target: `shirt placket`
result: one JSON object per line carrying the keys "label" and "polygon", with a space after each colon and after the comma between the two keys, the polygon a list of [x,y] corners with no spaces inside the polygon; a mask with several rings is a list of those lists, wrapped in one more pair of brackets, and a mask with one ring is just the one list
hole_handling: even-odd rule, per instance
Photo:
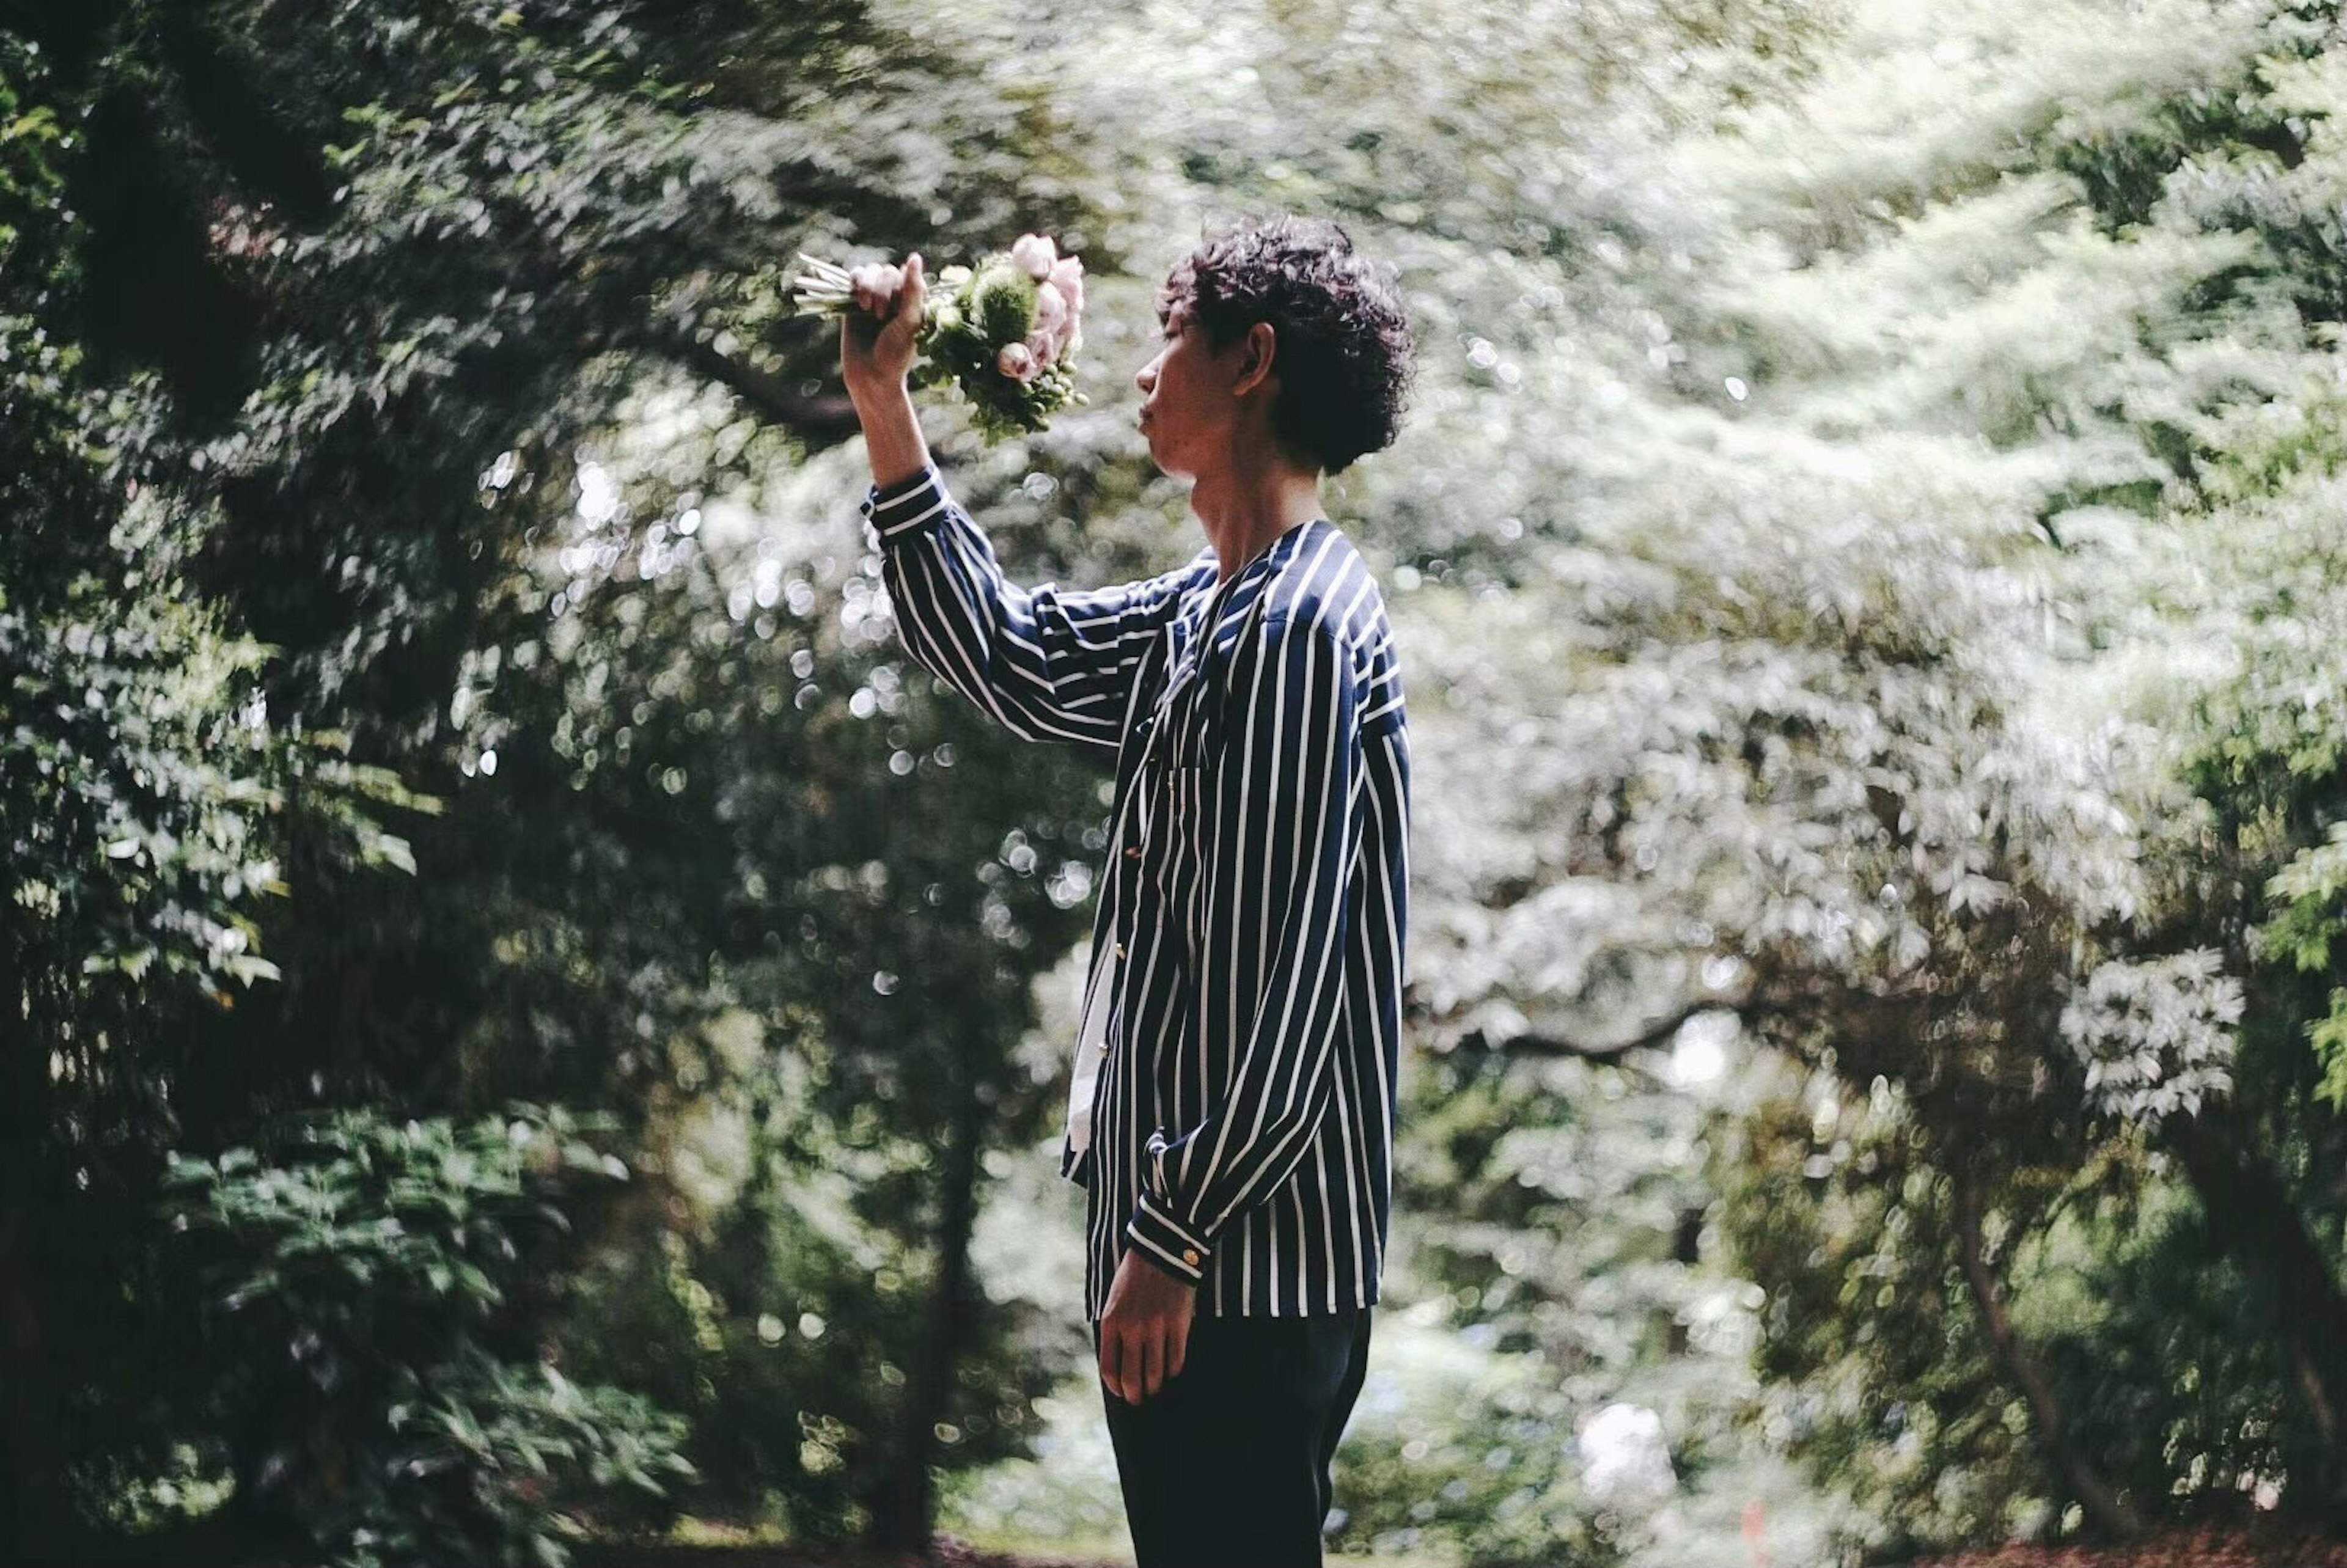
{"label": "shirt placket", "polygon": [[[1111,883],[1102,894],[1112,901],[1109,931],[1111,952],[1096,994],[1102,1010],[1093,1053],[1099,1058],[1109,1058],[1122,1033],[1123,1009],[1117,1005],[1122,983],[1122,970],[1139,917],[1139,906],[1146,891],[1137,879],[1143,856],[1141,817],[1157,808],[1150,781],[1150,769],[1164,712],[1164,693],[1134,727],[1143,740],[1112,848]],[[1091,1075],[1089,1129],[1098,1130],[1098,1101],[1108,1075],[1104,1070]],[[1080,1030],[1080,1038],[1090,1038],[1090,1031]],[[1169,671],[1168,692],[1174,678]]]}
{"label": "shirt placket", "polygon": [[[1116,1005],[1122,987],[1122,967],[1128,958],[1144,904],[1153,893],[1139,878],[1144,857],[1143,838],[1155,842],[1166,803],[1158,798],[1152,765],[1173,700],[1195,674],[1195,665],[1211,636],[1213,613],[1225,596],[1217,591],[1205,625],[1184,640],[1177,661],[1169,668],[1166,683],[1149,711],[1134,726],[1143,742],[1112,853],[1113,885],[1103,893],[1113,900],[1110,931],[1112,952],[1101,981],[1102,1013],[1095,1056],[1108,1058],[1123,1034],[1124,1010]],[[1097,1102],[1107,1075],[1104,1071],[1096,1075],[1092,1085],[1093,1127],[1097,1127]]]}
{"label": "shirt placket", "polygon": [[[1174,702],[1199,675],[1199,666],[1213,646],[1225,605],[1239,583],[1268,563],[1261,557],[1214,590],[1199,625],[1185,637],[1152,709],[1134,725],[1143,741],[1112,849],[1111,886],[1102,894],[1113,901],[1109,928],[1112,950],[1097,995],[1101,1009],[1098,1039],[1092,1052],[1099,1070],[1090,1074],[1087,1146],[1098,1134],[1100,1098],[1105,1091],[1117,1046],[1127,1031],[1122,1000],[1122,971],[1143,907],[1155,891],[1139,878],[1144,858],[1142,832],[1145,816],[1151,842],[1156,842],[1161,813],[1171,810],[1170,803],[1160,799],[1150,769]],[[1080,1026],[1080,1040],[1088,1037]]]}

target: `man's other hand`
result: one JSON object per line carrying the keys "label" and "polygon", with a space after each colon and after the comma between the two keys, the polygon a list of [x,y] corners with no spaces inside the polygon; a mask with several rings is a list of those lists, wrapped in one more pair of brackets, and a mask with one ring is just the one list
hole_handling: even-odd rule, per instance
{"label": "man's other hand", "polygon": [[1140,1404],[1182,1371],[1189,1330],[1195,1309],[1196,1287],[1146,1261],[1136,1249],[1128,1249],[1118,1266],[1101,1319],[1098,1354],[1102,1381],[1110,1390],[1129,1404]]}

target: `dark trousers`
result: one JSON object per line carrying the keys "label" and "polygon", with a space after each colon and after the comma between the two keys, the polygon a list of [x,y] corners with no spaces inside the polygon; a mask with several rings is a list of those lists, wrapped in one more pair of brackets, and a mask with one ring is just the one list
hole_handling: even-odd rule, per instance
{"label": "dark trousers", "polygon": [[[1129,1404],[1101,1384],[1138,1568],[1321,1568],[1322,1526],[1332,1501],[1330,1463],[1366,1375],[1372,1307],[1331,1316],[1194,1317],[1181,1372],[1139,1405]],[[1091,1327],[1097,1362],[1098,1322]]]}

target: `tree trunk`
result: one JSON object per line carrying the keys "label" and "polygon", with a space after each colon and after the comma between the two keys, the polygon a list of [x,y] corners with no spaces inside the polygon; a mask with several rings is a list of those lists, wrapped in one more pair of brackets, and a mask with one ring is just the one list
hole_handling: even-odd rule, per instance
{"label": "tree trunk", "polygon": [[2212,1235],[2253,1280],[2270,1293],[2277,1331],[2307,1399],[2324,1455],[2321,1470],[2311,1481],[2320,1507],[2335,1522],[2347,1513],[2347,1456],[2342,1450],[2341,1414],[2347,1409],[2347,1303],[2330,1263],[2311,1235],[2285,1184],[2265,1162],[2241,1144],[2229,1122],[2216,1114],[2169,1117],[2165,1134],[2194,1184]]}
{"label": "tree trunk", "polygon": [[16,1024],[0,1042],[0,1518],[9,1522],[9,1535],[24,1545],[57,1550],[68,1522],[62,1515],[56,1389],[51,1376],[44,1283],[50,1276],[42,1260],[43,1197],[48,1142],[48,1045],[26,1021],[25,976],[11,947],[0,950],[0,998]]}
{"label": "tree trunk", "polygon": [[55,1509],[60,1490],[56,1450],[56,1402],[49,1378],[45,1312],[38,1285],[44,1275],[35,1254],[35,1221],[27,1204],[12,1199],[0,1203],[0,1515],[12,1521],[8,1533],[22,1544],[56,1550],[65,1523]]}
{"label": "tree trunk", "polygon": [[1972,1297],[1982,1315],[1997,1360],[2028,1400],[2042,1443],[2096,1529],[2115,1541],[2130,1541],[2142,1533],[2143,1523],[2135,1512],[2075,1450],[2049,1380],[2011,1324],[1986,1255],[1982,1235],[1980,1191],[1974,1175],[1959,1168],[1953,1172],[1957,1222],[1963,1267]]}
{"label": "tree trunk", "polygon": [[927,1560],[932,1548],[936,1500],[931,1467],[940,1443],[935,1430],[950,1410],[957,1374],[973,1317],[970,1248],[977,1210],[977,1180],[987,1110],[979,1099],[976,1047],[965,1042],[941,1174],[938,1285],[917,1362],[910,1378],[903,1421],[891,1468],[877,1484],[867,1545],[890,1553],[917,1553]]}

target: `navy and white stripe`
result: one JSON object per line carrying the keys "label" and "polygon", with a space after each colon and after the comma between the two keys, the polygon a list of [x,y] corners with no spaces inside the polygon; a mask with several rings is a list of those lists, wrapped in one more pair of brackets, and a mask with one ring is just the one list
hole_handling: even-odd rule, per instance
{"label": "navy and white stripe", "polygon": [[1087,1150],[1063,1143],[1061,1173],[1088,1186],[1087,1312],[1095,1320],[1126,1249],[1200,1286],[1198,1311],[1222,1317],[1337,1313],[1378,1300],[1390,1206],[1395,1079],[1407,914],[1409,746],[1395,649],[1378,589],[1349,539],[1324,518],[1287,530],[1223,581],[1211,547],[1179,569],[1138,582],[1083,591],[1008,583],[988,539],[929,466],[864,499],[903,645],[916,660],[1021,737],[1088,745],[1115,758],[1117,776],[1085,1003],[1112,985]]}

